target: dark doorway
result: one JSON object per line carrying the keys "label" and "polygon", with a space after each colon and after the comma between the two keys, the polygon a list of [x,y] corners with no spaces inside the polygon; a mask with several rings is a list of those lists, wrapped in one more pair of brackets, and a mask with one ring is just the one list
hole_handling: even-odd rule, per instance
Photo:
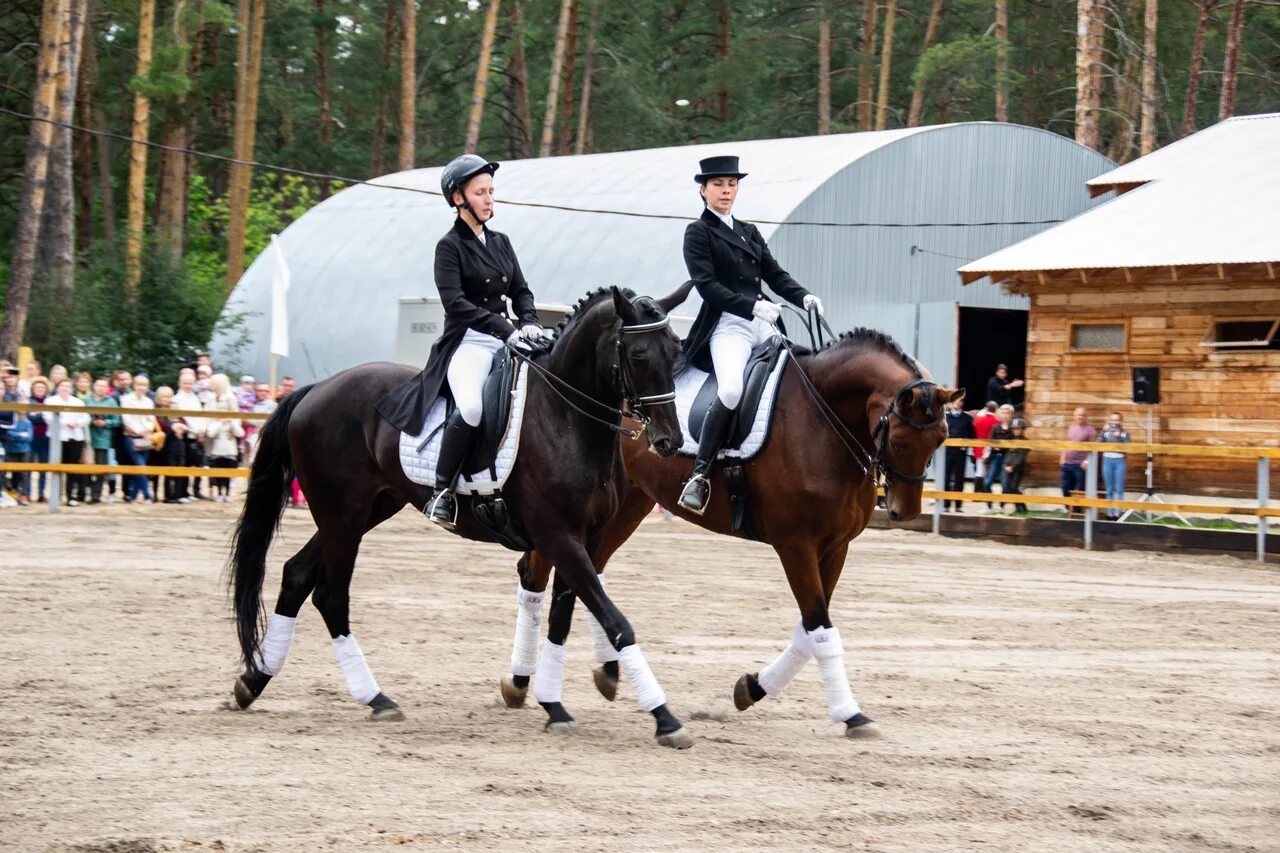
{"label": "dark doorway", "polygon": [[[957,377],[961,386],[967,390],[965,406],[970,410],[982,407],[985,403],[987,383],[999,363],[1007,364],[1010,379],[1025,379],[1028,316],[1027,311],[960,307],[959,312],[959,331]],[[1023,405],[1025,387],[1012,390],[1012,403],[1020,409]]]}

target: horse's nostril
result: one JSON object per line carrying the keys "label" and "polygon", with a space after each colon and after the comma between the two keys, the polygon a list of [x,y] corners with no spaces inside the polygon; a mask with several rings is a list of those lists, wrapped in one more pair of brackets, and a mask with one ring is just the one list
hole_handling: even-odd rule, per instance
{"label": "horse's nostril", "polygon": [[900,516],[898,512],[894,510],[890,510],[888,514],[891,521],[896,521],[900,520]]}

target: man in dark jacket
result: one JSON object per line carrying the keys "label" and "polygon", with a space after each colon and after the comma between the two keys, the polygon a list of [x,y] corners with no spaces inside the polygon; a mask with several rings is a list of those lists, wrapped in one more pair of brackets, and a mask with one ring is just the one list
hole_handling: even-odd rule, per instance
{"label": "man in dark jacket", "polygon": [[[963,492],[966,480],[966,472],[969,447],[946,447],[945,467],[945,492]],[[964,410],[964,397],[959,397],[951,401],[946,413],[946,420],[949,438],[971,439],[975,437],[973,417]],[[963,503],[959,501],[944,501],[944,510],[951,510],[953,502],[956,512],[963,512]]]}

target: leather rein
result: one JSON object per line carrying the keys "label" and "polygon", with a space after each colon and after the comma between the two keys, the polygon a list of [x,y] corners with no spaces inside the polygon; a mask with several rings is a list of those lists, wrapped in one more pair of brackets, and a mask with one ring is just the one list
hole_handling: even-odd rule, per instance
{"label": "leather rein", "polygon": [[[644,411],[647,406],[659,406],[676,401],[675,390],[658,394],[639,395],[624,352],[622,336],[657,331],[670,328],[670,318],[665,316],[661,320],[648,323],[620,326],[615,345],[618,361],[614,368],[615,381],[622,391],[626,409],[620,409],[597,400],[533,361],[530,355],[507,343],[507,348],[516,359],[524,362],[547,382],[548,386],[566,405],[586,418],[630,439],[636,439],[645,433],[651,419]],[[601,415],[594,414],[571,400],[565,392],[575,396],[586,405],[593,406]],[[624,417],[639,421],[641,425],[639,429],[625,427],[619,423]]]}

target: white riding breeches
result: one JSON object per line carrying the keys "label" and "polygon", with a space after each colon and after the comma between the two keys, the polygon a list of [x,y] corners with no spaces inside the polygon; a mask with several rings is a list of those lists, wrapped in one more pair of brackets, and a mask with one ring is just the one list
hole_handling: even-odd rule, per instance
{"label": "white riding breeches", "polygon": [[745,368],[754,347],[779,334],[776,327],[758,318],[748,320],[725,312],[720,318],[710,340],[710,351],[714,372],[717,379],[719,400],[727,409],[736,409],[742,397]]}
{"label": "white riding breeches", "polygon": [[490,371],[494,355],[503,348],[503,341],[468,328],[462,341],[452,355],[447,370],[447,380],[455,403],[464,421],[473,428],[480,425],[483,412],[483,386]]}

